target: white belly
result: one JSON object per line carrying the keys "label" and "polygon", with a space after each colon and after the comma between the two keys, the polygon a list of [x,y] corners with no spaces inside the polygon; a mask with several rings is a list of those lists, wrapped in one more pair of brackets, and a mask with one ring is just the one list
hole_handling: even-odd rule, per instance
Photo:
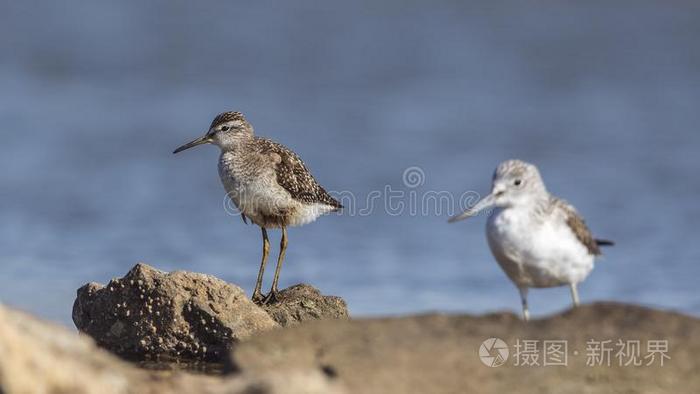
{"label": "white belly", "polygon": [[224,171],[220,170],[220,176],[228,197],[235,205],[239,211],[257,225],[268,228],[280,227],[280,217],[286,226],[298,226],[312,222],[320,216],[333,210],[333,207],[323,204],[305,204],[293,199],[289,193],[277,183],[275,174],[271,171],[267,173],[263,172],[255,176],[241,177],[236,177],[235,172]]}
{"label": "white belly", "polygon": [[271,182],[265,182],[264,178],[257,178],[246,182],[242,182],[231,176],[222,177],[222,182],[229,198],[233,201],[237,208],[250,219],[257,223],[257,218],[267,215],[277,215],[289,209],[289,195],[281,188],[276,185],[272,185]]}
{"label": "white belly", "polygon": [[533,221],[528,213],[512,209],[497,210],[489,219],[487,225],[487,238],[494,257],[512,281],[519,287],[551,287],[580,282],[586,278],[592,269],[594,258],[579,241],[563,220],[556,218],[542,222]]}

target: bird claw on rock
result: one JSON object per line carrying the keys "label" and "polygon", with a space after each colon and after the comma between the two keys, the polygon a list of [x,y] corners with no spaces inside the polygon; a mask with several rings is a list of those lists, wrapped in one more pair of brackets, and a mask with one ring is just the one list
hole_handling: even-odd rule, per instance
{"label": "bird claw on rock", "polygon": [[258,305],[262,304],[266,298],[261,292],[257,292],[253,294],[251,298],[251,301]]}
{"label": "bird claw on rock", "polygon": [[278,302],[278,291],[275,291],[271,290],[262,302],[263,305],[267,305]]}

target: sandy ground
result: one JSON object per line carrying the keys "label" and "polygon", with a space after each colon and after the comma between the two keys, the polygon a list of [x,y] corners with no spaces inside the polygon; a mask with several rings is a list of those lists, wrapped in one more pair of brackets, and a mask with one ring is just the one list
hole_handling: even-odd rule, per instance
{"label": "sandy ground", "polygon": [[[278,371],[316,368],[346,386],[350,392],[375,393],[514,393],[700,393],[700,320],[676,313],[620,304],[601,303],[585,306],[551,317],[526,323],[508,312],[477,317],[435,314],[411,317],[341,321],[322,321],[261,334],[237,346],[232,353],[231,369],[245,372]],[[502,366],[492,367],[498,350],[490,349],[487,341],[480,358],[480,348],[488,338],[499,338],[509,353]]]}

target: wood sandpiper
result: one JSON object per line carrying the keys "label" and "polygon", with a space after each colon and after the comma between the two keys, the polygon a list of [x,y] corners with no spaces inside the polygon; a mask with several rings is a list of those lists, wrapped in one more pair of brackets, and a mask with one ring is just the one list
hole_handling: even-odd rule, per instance
{"label": "wood sandpiper", "polygon": [[528,288],[542,288],[569,285],[574,306],[580,304],[576,285],[585,279],[593,269],[594,259],[601,254],[600,246],[614,245],[611,241],[595,239],[580,216],[572,205],[550,194],[547,190],[536,166],[519,160],[510,160],[500,164],[494,172],[491,193],[471,208],[449,220],[454,222],[471,217],[486,209],[494,208],[487,222],[486,234],[491,251],[498,263],[520,292],[524,320],[530,319],[527,298]]}
{"label": "wood sandpiper", "polygon": [[[343,206],[317,183],[300,157],[288,148],[271,140],[255,136],[253,127],[240,112],[225,112],[216,116],[206,134],[176,149],[174,154],[202,144],[216,144],[221,150],[218,166],[220,178],[228,195],[240,212],[245,223],[249,220],[261,228],[263,241],[262,259],[254,291],[252,297],[253,301],[268,303],[273,301],[277,298],[279,277],[287,246],[287,227],[303,225],[313,221],[323,214],[340,210]],[[262,283],[270,247],[267,229],[281,228],[282,235],[279,255],[271,289],[267,296],[263,296],[261,292]]]}

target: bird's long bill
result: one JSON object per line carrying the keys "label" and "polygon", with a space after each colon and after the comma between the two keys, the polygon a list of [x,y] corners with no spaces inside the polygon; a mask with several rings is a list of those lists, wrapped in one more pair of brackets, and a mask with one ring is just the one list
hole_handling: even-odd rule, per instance
{"label": "bird's long bill", "polygon": [[469,218],[475,216],[479,213],[484,210],[492,207],[495,203],[495,198],[493,194],[489,194],[472,207],[468,209],[462,213],[454,216],[449,219],[448,222],[452,223]]}
{"label": "bird's long bill", "polygon": [[193,147],[211,142],[211,139],[206,135],[205,135],[181,146],[176,149],[173,153],[175,154]]}

